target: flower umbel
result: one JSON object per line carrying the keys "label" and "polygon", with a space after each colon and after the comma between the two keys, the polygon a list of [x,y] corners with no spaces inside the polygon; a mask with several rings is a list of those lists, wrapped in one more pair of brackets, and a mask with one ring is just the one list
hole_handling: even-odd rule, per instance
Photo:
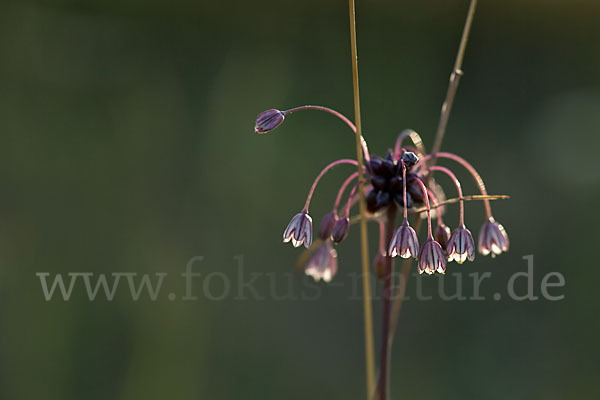
{"label": "flower umbel", "polygon": [[303,244],[308,249],[312,243],[312,219],[306,211],[302,211],[293,217],[283,234],[283,242],[287,243],[291,240],[294,247],[298,247]]}
{"label": "flower umbel", "polygon": [[[405,258],[419,258],[418,269],[420,273],[444,273],[447,261],[465,262],[474,260],[474,245],[471,233],[464,225],[464,203],[461,185],[452,171],[447,167],[429,164],[438,159],[448,159],[459,163],[469,172],[475,181],[483,198],[487,219],[479,235],[479,252],[493,257],[508,250],[508,238],[503,227],[494,220],[483,180],[471,164],[458,155],[442,152],[427,154],[420,136],[410,129],[399,134],[393,149],[388,150],[385,157],[370,156],[365,139],[360,137],[365,159],[363,170],[366,184],[364,188],[369,220],[381,223],[389,207],[402,208],[404,215],[403,223],[396,230],[391,241],[380,245],[380,254]],[[329,247],[342,241],[347,237],[350,229],[350,210],[358,201],[358,173],[354,172],[347,177],[339,189],[331,212],[325,215],[319,227],[319,236]],[[357,165],[357,161],[352,159],[341,159],[328,164],[318,175],[310,188],[303,210],[293,218],[283,235],[284,242],[291,241],[296,248],[302,245],[308,248],[312,243],[312,220],[308,213],[308,208],[317,185],[325,174],[333,167],[343,164]],[[452,232],[444,223],[442,217],[446,209],[437,205],[446,198],[440,184],[430,176],[435,171],[442,172],[451,178],[458,192],[459,208],[459,226]],[[346,117],[334,110],[320,106],[302,106],[283,111],[271,109],[259,114],[254,128],[257,133],[266,133],[278,127],[287,115],[303,110],[318,110],[327,112],[339,118],[355,131],[355,127]],[[427,239],[420,248],[417,234],[408,221],[409,216],[426,211],[428,226]],[[434,234],[431,227],[431,218],[437,215],[438,225]],[[318,249],[321,261],[326,259],[326,246]],[[412,145],[403,145],[405,138],[413,141]],[[353,187],[349,194],[345,194],[348,187]],[[318,263],[314,260],[312,272]]]}
{"label": "flower umbel", "polygon": [[[464,198],[460,182],[448,167],[429,164],[438,159],[448,159],[457,162],[467,170],[475,181],[483,198],[487,219],[479,235],[479,252],[485,255],[490,254],[494,256],[508,250],[508,238],[504,229],[492,216],[491,207],[483,180],[471,164],[458,155],[442,152],[427,154],[420,136],[410,129],[400,134],[393,149],[388,150],[385,157],[370,156],[365,139],[360,137],[365,159],[363,170],[365,178],[364,194],[366,199],[369,220],[382,223],[390,207],[403,209],[404,215],[403,222],[396,230],[390,242],[380,240],[380,253],[384,256],[408,258],[419,258],[418,269],[420,273],[445,273],[447,260],[461,262],[474,260],[474,242],[471,234],[464,224]],[[359,173],[355,172],[347,177],[339,189],[331,212],[325,215],[319,227],[319,236],[327,246],[323,245],[314,253],[311,271],[322,271],[315,266],[325,264],[327,259],[331,262],[332,252],[325,250],[347,238],[351,226],[350,210],[358,201],[361,186],[357,183]],[[284,242],[291,241],[296,248],[302,245],[308,248],[312,243],[312,220],[308,213],[308,208],[317,185],[325,174],[333,167],[343,164],[357,165],[358,161],[351,159],[341,159],[328,164],[318,175],[310,188],[303,210],[292,219],[283,235]],[[446,198],[441,186],[431,175],[438,170],[451,178],[458,192],[459,212],[459,226],[452,232],[444,223],[442,217],[446,208],[438,206]],[[283,111],[272,109],[261,113],[256,122],[255,131],[259,133],[269,132],[281,124],[286,115],[303,110],[318,110],[327,112],[341,119],[355,132],[355,126],[343,115],[329,108],[320,106],[302,106]],[[418,215],[425,210],[428,228],[427,239],[420,248],[417,233],[409,224],[409,217]],[[432,215],[437,216],[438,224],[434,235],[431,225]],[[412,139],[412,145],[403,145],[404,139]],[[351,193],[345,194],[348,187],[352,187]]]}

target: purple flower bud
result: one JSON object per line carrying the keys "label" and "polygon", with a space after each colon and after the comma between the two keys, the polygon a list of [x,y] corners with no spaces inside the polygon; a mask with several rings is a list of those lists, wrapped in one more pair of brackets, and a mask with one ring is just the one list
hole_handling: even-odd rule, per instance
{"label": "purple flower bud", "polygon": [[332,238],[335,243],[339,243],[344,240],[347,236],[349,232],[349,220],[346,216],[346,218],[340,218],[335,224],[332,233]]}
{"label": "purple flower bud", "polygon": [[261,134],[269,132],[276,128],[283,123],[285,117],[284,113],[276,109],[270,109],[259,114],[256,120],[254,129],[256,133]]}
{"label": "purple flower bud", "polygon": [[338,219],[335,212],[331,212],[323,217],[319,229],[319,236],[322,240],[326,240],[331,236],[334,226]]}
{"label": "purple flower bud", "polygon": [[441,245],[443,249],[447,249],[448,242],[451,236],[451,229],[447,226],[444,224],[442,224],[437,226],[434,232],[434,237],[437,242]]}
{"label": "purple flower bud", "polygon": [[440,244],[430,238],[423,244],[419,255],[418,270],[421,275],[424,272],[428,274],[434,274],[436,271],[444,275],[446,267],[446,255]]}
{"label": "purple flower bud", "polygon": [[475,257],[474,242],[471,232],[463,225],[453,231],[446,248],[449,262],[453,261],[453,260],[461,264],[466,260],[473,261]]}
{"label": "purple flower bud", "polygon": [[379,280],[384,280],[385,276],[384,277],[385,271],[385,255],[379,252],[378,253],[373,262],[375,274]]}
{"label": "purple flower bud", "polygon": [[330,241],[325,241],[313,254],[309,260],[305,268],[305,274],[313,277],[314,281],[324,280],[322,281],[329,282],[334,277],[338,269],[337,256],[336,250],[332,248]]}
{"label": "purple flower bud", "polygon": [[287,243],[291,240],[294,247],[298,247],[304,243],[305,248],[309,248],[312,243],[312,218],[304,211],[303,211],[292,218],[283,235],[283,242]]}
{"label": "purple flower bud", "polygon": [[401,226],[396,231],[389,245],[388,253],[393,257],[398,256],[398,255],[403,258],[417,257],[419,249],[419,245],[417,235],[413,228],[409,224],[406,219]]}
{"label": "purple flower bud", "polygon": [[506,231],[502,225],[495,221],[493,217],[490,217],[489,220],[484,223],[479,233],[478,248],[479,252],[484,256],[489,254],[493,257],[507,251],[509,247],[509,240]]}

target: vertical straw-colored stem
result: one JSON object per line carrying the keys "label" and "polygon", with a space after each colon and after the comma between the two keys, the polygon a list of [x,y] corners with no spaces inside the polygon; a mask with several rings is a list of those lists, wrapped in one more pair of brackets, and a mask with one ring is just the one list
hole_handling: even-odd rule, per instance
{"label": "vertical straw-colored stem", "polygon": [[453,70],[450,77],[450,81],[445,100],[442,106],[440,118],[433,147],[432,148],[432,153],[438,152],[440,149],[453,103],[460,79],[463,74],[462,68],[462,64],[475,10],[477,4],[477,0],[471,0],[469,9],[462,35]]}
{"label": "vertical straw-colored stem", "polygon": [[363,283],[364,332],[365,336],[365,346],[367,391],[366,396],[368,400],[374,391],[374,354],[372,313],[371,304],[369,259],[366,217],[366,205],[363,187],[363,162],[361,142],[362,134],[359,94],[358,69],[357,56],[356,31],[355,6],[354,0],[349,0],[349,10],[352,64],[353,76],[353,87],[356,133],[356,150],[358,165],[358,175],[359,185],[360,207],[361,254]]}

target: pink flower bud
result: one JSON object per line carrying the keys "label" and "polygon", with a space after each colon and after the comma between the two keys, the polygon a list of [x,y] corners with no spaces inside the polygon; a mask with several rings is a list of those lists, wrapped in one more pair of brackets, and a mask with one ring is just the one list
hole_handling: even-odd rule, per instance
{"label": "pink flower bud", "polygon": [[254,129],[256,133],[260,134],[267,133],[271,131],[276,128],[283,123],[285,117],[284,113],[276,109],[270,109],[259,114],[256,120]]}

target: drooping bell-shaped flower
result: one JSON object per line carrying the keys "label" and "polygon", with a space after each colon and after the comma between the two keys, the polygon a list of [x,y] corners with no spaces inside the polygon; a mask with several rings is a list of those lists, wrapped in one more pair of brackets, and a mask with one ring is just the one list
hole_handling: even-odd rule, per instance
{"label": "drooping bell-shaped flower", "polygon": [[323,280],[325,282],[329,282],[336,274],[338,267],[336,250],[332,247],[331,242],[327,240],[315,251],[309,260],[305,268],[305,274],[313,277],[315,281]]}
{"label": "drooping bell-shaped flower", "polygon": [[447,245],[446,249],[448,256],[448,262],[455,261],[461,265],[466,260],[473,261],[475,257],[475,250],[474,241],[471,232],[463,225],[455,229],[452,233]]}
{"label": "drooping bell-shaped flower", "polygon": [[332,239],[335,243],[339,243],[345,239],[348,236],[350,223],[349,218],[345,217],[346,218],[339,218],[335,224],[332,231]]}
{"label": "drooping bell-shaped flower", "polygon": [[418,257],[419,247],[418,238],[416,232],[409,224],[406,218],[402,224],[395,232],[389,246],[388,252],[391,257],[399,256],[403,258]]}
{"label": "drooping bell-shaped flower", "polygon": [[493,257],[507,251],[509,247],[509,240],[506,232],[503,226],[496,221],[492,216],[483,225],[479,233],[478,248],[479,252],[484,256],[489,254]]}
{"label": "drooping bell-shaped flower", "polygon": [[424,272],[431,275],[437,272],[443,274],[445,273],[446,265],[446,254],[439,243],[434,240],[430,237],[422,246],[419,255],[418,266],[418,270],[421,275]]}
{"label": "drooping bell-shaped flower", "polygon": [[312,219],[305,210],[302,212],[294,216],[288,225],[283,235],[283,242],[287,242],[291,241],[294,247],[298,247],[303,244],[308,249],[312,243]]}

